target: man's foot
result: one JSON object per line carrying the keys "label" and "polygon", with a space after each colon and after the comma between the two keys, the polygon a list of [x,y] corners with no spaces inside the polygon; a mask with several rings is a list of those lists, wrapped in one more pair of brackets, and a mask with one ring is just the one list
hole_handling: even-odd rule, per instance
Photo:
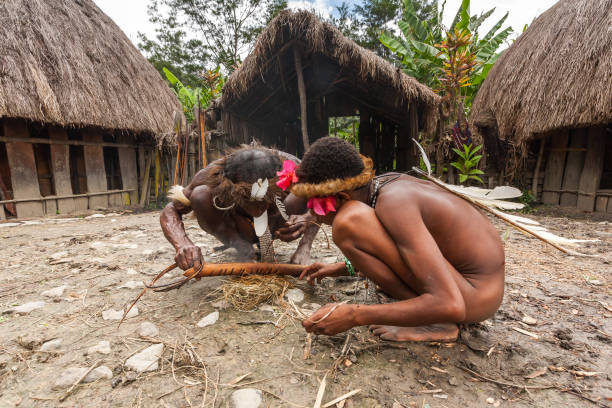
{"label": "man's foot", "polygon": [[383,340],[396,341],[428,341],[451,342],[457,339],[459,331],[457,324],[451,323],[442,323],[425,326],[413,327],[404,327],[381,325],[370,325],[369,329]]}

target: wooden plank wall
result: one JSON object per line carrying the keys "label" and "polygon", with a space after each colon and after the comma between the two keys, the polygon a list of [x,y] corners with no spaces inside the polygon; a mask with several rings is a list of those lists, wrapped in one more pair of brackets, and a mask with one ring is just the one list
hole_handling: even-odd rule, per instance
{"label": "wooden plank wall", "polygon": [[559,204],[560,196],[559,190],[561,189],[565,163],[569,136],[567,129],[553,136],[550,144],[551,148],[547,160],[544,181],[542,200],[543,203],[548,204],[557,205]]}
{"label": "wooden plank wall", "polygon": [[[578,190],[582,168],[583,168],[585,159],[585,150],[587,139],[587,129],[572,129],[570,133],[569,145],[567,155],[567,159],[565,167],[562,185],[562,190],[574,191]],[[560,198],[560,206],[576,207],[578,199],[578,194],[571,192],[562,192]]]}
{"label": "wooden plank wall", "polygon": [[[138,175],[136,162],[137,162],[136,148],[118,148],[122,186],[123,189],[138,189]],[[138,195],[137,191],[130,193],[123,193],[124,196],[128,195],[126,201],[124,197],[124,205],[135,205],[138,201]],[[127,136],[123,136],[120,140],[120,143],[124,143],[128,144],[132,141]]]}
{"label": "wooden plank wall", "polygon": [[[57,144],[50,144],[51,154],[51,164],[56,194],[59,196],[73,194],[70,177],[69,145]],[[60,214],[70,214],[75,212],[75,201],[73,198],[57,199],[57,208]],[[67,140],[68,136],[65,128],[55,127],[49,127],[49,138],[53,140]]]}
{"label": "wooden plank wall", "polygon": [[583,169],[580,177],[579,188],[579,194],[577,204],[578,208],[585,211],[593,211],[595,207],[596,192],[599,186],[603,169],[605,150],[605,129],[602,127],[591,127],[588,131],[587,151]]}
{"label": "wooden plank wall", "polygon": [[[86,145],[84,148],[85,164],[87,179],[87,188],[89,193],[107,191],[107,183],[103,151],[102,145]],[[109,204],[108,200],[108,196],[104,195],[89,197],[89,208],[94,210],[100,208],[108,208]],[[87,129],[83,131],[83,137],[84,141],[100,143],[103,141],[102,134],[98,131],[94,129]]]}
{"label": "wooden plank wall", "polygon": [[[11,175],[13,195],[14,199],[40,197],[40,192],[32,143],[21,142],[7,142],[6,147]],[[4,119],[4,135],[8,137],[25,138],[29,137],[27,126],[25,121],[17,119]],[[25,202],[23,203],[16,203],[16,211],[19,218],[44,216],[44,207],[42,202]]]}

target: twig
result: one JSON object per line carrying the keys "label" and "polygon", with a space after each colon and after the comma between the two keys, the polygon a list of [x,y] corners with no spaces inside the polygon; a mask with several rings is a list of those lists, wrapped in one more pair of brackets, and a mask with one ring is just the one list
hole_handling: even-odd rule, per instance
{"label": "twig", "polygon": [[512,387],[522,389],[546,389],[557,388],[557,386],[553,385],[539,386],[535,386],[519,384],[510,383],[502,381],[489,378],[482,375],[463,366],[456,366],[459,368],[480,379],[485,381],[494,383],[499,385]]}
{"label": "twig", "polygon": [[97,360],[86,372],[78,378],[76,382],[72,385],[62,397],[60,397],[59,401],[62,402],[69,396],[70,396],[77,385],[87,377],[87,375],[101,363],[101,360]]}
{"label": "twig", "polygon": [[512,329],[520,333],[524,334],[533,338],[537,340],[538,338],[539,340],[539,336],[533,333],[523,329],[516,327],[512,327]]}
{"label": "twig", "polygon": [[336,404],[346,399],[347,399],[361,391],[361,389],[358,389],[351,391],[333,400],[323,405],[322,408],[326,408],[331,407]]}
{"label": "twig", "polygon": [[323,378],[320,384],[317,394],[315,402],[313,408],[321,408],[321,404],[323,396],[325,391],[326,385],[326,381],[327,373],[326,373]]}

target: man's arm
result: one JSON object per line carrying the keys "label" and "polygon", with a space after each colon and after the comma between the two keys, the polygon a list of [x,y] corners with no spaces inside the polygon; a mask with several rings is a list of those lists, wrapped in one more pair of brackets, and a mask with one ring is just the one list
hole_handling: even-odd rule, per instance
{"label": "man's arm", "polygon": [[200,248],[194,245],[192,241],[187,236],[182,219],[183,215],[191,212],[191,207],[185,205],[177,201],[173,201],[166,205],[160,216],[160,222],[163,233],[167,240],[172,244],[176,251],[175,261],[181,269],[185,270],[194,267],[199,267],[202,262],[202,256]]}

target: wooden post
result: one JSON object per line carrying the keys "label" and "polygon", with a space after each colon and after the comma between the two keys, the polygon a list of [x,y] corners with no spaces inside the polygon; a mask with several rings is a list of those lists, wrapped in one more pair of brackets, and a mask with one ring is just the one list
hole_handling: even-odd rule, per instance
{"label": "wooden post", "polygon": [[[17,199],[22,198],[41,197],[38,181],[36,166],[32,144],[24,142],[7,142],[6,145],[7,154],[11,175],[13,198]],[[29,138],[27,127],[25,121],[18,119],[4,119],[4,135],[8,137]],[[44,216],[43,202],[28,202],[26,203],[15,203],[16,210],[18,218]]]}
{"label": "wooden post", "polygon": [[309,140],[307,126],[307,101],[306,92],[303,74],[301,55],[300,52],[296,46],[293,47],[294,56],[294,60],[297,77],[299,94],[300,102],[300,111],[301,123],[302,139],[305,153],[309,148]]}
{"label": "wooden post", "polygon": [[147,152],[146,155],[146,164],[145,164],[143,180],[141,193],[140,198],[140,206],[143,207],[147,199],[147,195],[149,188],[150,170],[153,154],[152,152]]}
{"label": "wooden post", "polygon": [[[575,129],[570,132],[569,150],[567,154],[567,158],[562,185],[562,190],[573,191],[578,190],[581,172],[584,165],[584,160],[586,155],[584,151],[574,150],[584,148],[587,142],[587,129]],[[574,193],[565,192],[561,193],[560,202],[560,206],[572,207],[576,207],[578,198],[578,194]]]}
{"label": "wooden post", "polygon": [[[65,144],[50,144],[51,156],[51,165],[54,181],[56,195],[60,196],[73,194],[70,176],[69,145]],[[76,209],[74,199],[70,198],[66,199],[57,199],[57,207],[60,214],[67,214],[74,213]],[[67,140],[68,136],[65,128],[54,126],[49,127],[49,138],[53,140]]]}
{"label": "wooden post", "polygon": [[609,201],[610,201],[608,196],[597,196],[596,198],[595,211],[605,213],[607,210],[608,205]]}
{"label": "wooden post", "polygon": [[587,151],[579,183],[579,193],[577,203],[578,209],[593,212],[595,204],[595,194],[599,186],[603,170],[605,150],[606,132],[604,127],[591,127],[588,131]]}
{"label": "wooden post", "polygon": [[551,148],[549,152],[545,173],[543,188],[542,201],[545,204],[559,205],[560,193],[557,191],[561,188],[566,156],[566,148],[568,144],[569,135],[567,130],[561,130],[558,134],[554,134],[550,144]]}
{"label": "wooden post", "polygon": [[206,117],[205,112],[200,111],[200,139],[202,156],[201,163],[201,168],[205,168],[207,166],[206,143],[205,121]]}
{"label": "wooden post", "polygon": [[[102,145],[84,145],[85,166],[87,178],[87,192],[98,192],[107,191],[107,180],[105,168],[103,149]],[[108,196],[103,195],[101,196],[93,196],[89,198],[89,209],[108,208]],[[101,132],[96,129],[90,129],[83,132],[83,137],[85,141],[101,143],[103,139]]]}
{"label": "wooden post", "polygon": [[539,150],[535,168],[534,171],[532,183],[532,194],[535,200],[537,201],[538,192],[539,176],[542,159],[545,145],[545,137],[540,140]]}
{"label": "wooden post", "polygon": [[[136,150],[133,148],[118,148],[119,162],[122,181],[122,189],[133,189],[136,191],[129,193],[123,193],[124,199],[124,205],[128,206],[131,205],[136,205],[138,201],[138,195],[137,191],[138,187],[138,179],[136,162],[137,158]],[[129,144],[131,138],[127,136],[123,136],[122,142]]]}

